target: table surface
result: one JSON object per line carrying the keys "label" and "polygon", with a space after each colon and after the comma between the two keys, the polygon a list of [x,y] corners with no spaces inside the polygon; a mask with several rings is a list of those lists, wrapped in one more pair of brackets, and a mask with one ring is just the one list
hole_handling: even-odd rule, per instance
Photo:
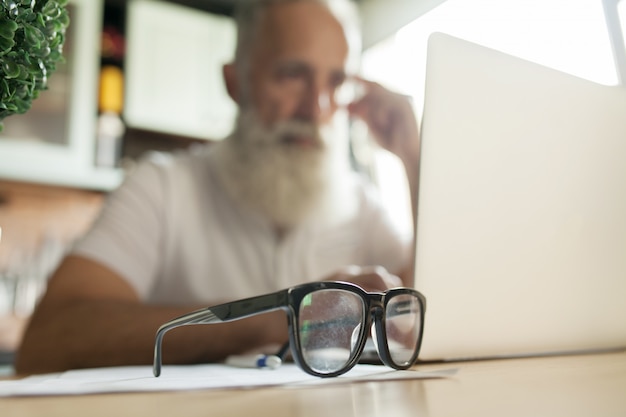
{"label": "table surface", "polygon": [[257,417],[302,416],[383,416],[387,417],[404,416],[571,416],[626,416],[626,351],[612,353],[510,359],[417,365],[418,369],[426,371],[456,367],[459,371],[456,376],[442,379],[371,382],[301,388],[271,388],[236,390],[215,390],[176,392],[109,394],[77,396],[0,398],[2,416],[18,417],[43,416],[87,416],[91,417],[119,415],[128,416],[233,416],[248,415]]}

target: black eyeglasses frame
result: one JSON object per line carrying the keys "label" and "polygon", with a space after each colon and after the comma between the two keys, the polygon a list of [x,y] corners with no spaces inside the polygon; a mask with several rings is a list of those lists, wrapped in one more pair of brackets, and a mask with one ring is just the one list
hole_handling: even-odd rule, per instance
{"label": "black eyeglasses frame", "polygon": [[[166,332],[180,326],[229,322],[281,309],[287,314],[289,342],[292,357],[298,366],[308,374],[320,377],[333,377],[346,373],[357,364],[365,346],[370,328],[375,323],[377,348],[381,360],[385,365],[398,370],[409,369],[416,361],[419,354],[423,333],[426,304],[426,297],[415,289],[403,287],[393,288],[383,292],[368,292],[353,283],[335,281],[316,281],[295,286],[272,293],[252,297],[197,310],[174,319],[160,326],[155,337],[153,372],[155,377],[160,376],[162,365],[162,340]],[[341,369],[328,373],[321,373],[311,368],[304,358],[298,334],[299,322],[299,307],[306,296],[316,291],[333,289],[351,292],[361,297],[363,301],[363,326],[361,326],[357,345],[350,358]],[[403,294],[413,295],[420,304],[420,322],[415,351],[409,361],[400,365],[392,359],[387,342],[385,318],[384,316],[390,299]]]}

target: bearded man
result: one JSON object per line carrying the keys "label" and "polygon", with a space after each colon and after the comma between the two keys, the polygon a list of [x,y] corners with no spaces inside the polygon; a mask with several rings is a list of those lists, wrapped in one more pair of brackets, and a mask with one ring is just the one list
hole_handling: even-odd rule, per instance
{"label": "bearded man", "polygon": [[[411,285],[413,238],[411,230],[395,230],[373,187],[351,171],[348,156],[347,117],[362,118],[383,147],[398,155],[405,166],[411,190],[415,190],[419,148],[416,118],[407,100],[373,83],[348,74],[353,53],[351,28],[336,0],[262,0],[243,2],[237,15],[238,43],[234,62],[223,67],[227,90],[240,108],[233,134],[221,142],[172,154],[153,154],[143,159],[118,190],[110,195],[99,219],[58,268],[31,320],[17,357],[16,370],[21,374],[58,371],[73,368],[151,363],[155,330],[166,321],[197,308],[277,290],[305,282],[330,279],[354,282],[368,290],[381,290],[400,285]],[[268,345],[279,345],[287,341],[287,327],[283,312],[274,312],[226,324],[178,329],[164,342],[165,363],[190,363],[222,360],[225,356]],[[341,103],[337,95],[347,80],[360,85],[364,95],[352,103]]]}

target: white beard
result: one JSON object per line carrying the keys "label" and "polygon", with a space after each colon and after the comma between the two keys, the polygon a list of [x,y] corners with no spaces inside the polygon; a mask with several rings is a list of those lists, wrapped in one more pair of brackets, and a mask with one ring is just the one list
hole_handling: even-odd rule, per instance
{"label": "white beard", "polygon": [[[215,145],[212,153],[219,181],[234,200],[262,214],[278,229],[289,229],[309,217],[316,217],[327,223],[338,221],[353,213],[355,204],[348,194],[353,187],[347,152],[347,134],[340,138],[337,129],[332,125],[319,129],[312,123],[293,121],[280,122],[271,128],[264,127],[253,112],[239,114],[233,134]],[[307,147],[285,141],[290,135],[307,137],[313,140]]]}

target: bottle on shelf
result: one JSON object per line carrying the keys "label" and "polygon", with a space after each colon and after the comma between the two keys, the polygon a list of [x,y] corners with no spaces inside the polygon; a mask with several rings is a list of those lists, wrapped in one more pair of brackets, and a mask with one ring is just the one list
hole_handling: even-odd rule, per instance
{"label": "bottle on shelf", "polygon": [[113,65],[106,65],[101,68],[100,76],[99,95],[99,114],[97,122],[97,126],[95,162],[96,166],[101,167],[113,168],[118,166],[120,160],[122,147],[122,142],[126,128],[121,116],[123,107],[124,87],[124,78],[122,69]]}

